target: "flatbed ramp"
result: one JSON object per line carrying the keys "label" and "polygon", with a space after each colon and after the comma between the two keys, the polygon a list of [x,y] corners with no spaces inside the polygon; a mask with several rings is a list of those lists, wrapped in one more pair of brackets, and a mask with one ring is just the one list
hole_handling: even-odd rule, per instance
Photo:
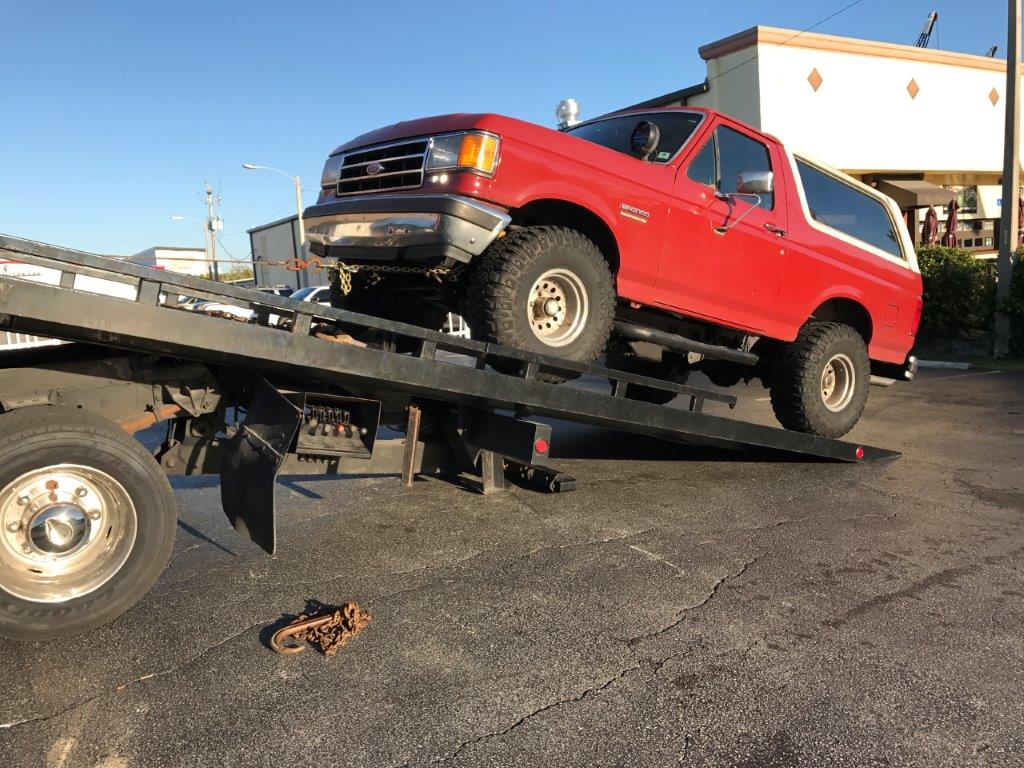
{"label": "flatbed ramp", "polygon": [[[0,446],[5,452],[0,551],[4,582],[24,599],[0,605],[0,633],[34,640],[96,626],[123,612],[149,589],[170,555],[176,518],[174,495],[162,474],[219,474],[222,507],[233,527],[272,554],[276,549],[275,481],[279,474],[400,475],[406,487],[419,475],[480,476],[479,490],[488,495],[513,483],[551,492],[574,490],[577,481],[551,466],[552,425],[530,417],[543,416],[686,443],[850,462],[892,458],[896,452],[756,424],[702,412],[708,400],[732,408],[737,398],[718,389],[675,384],[596,366],[585,366],[394,322],[0,234],[0,258],[32,266],[19,276],[0,275],[0,329],[72,342],[0,353]],[[184,309],[182,296],[250,309],[249,322]],[[630,384],[672,393],[672,405],[656,405],[627,398]],[[164,440],[154,452],[128,434],[161,423],[166,427]],[[116,567],[125,589],[95,590],[79,601],[83,585],[92,590]],[[570,379],[566,384],[547,383],[545,374]],[[593,377],[608,382],[606,391],[595,391]],[[64,568],[69,559],[86,565],[77,570]]]}
{"label": "flatbed ramp", "polygon": [[[51,284],[0,275],[0,327],[8,330],[168,356],[220,366],[235,366],[268,375],[344,388],[362,394],[403,393],[414,398],[487,409],[511,410],[520,415],[540,415],[681,442],[740,449],[764,449],[840,461],[866,461],[898,457],[898,452],[702,413],[706,400],[735,404],[733,397],[716,389],[684,386],[595,366],[586,366],[399,323],[13,237],[0,234],[0,255],[50,271]],[[175,307],[178,295],[213,300],[253,309],[257,318],[273,314],[289,319],[290,330],[184,311]],[[378,332],[389,342],[379,349],[331,341],[311,332],[319,322]],[[690,406],[686,408],[655,405],[625,398],[625,389],[630,383],[677,392]],[[541,372],[594,376],[609,380],[609,393],[592,392],[569,384],[555,385],[536,380]],[[131,286],[135,300],[115,298],[100,292],[103,280]],[[518,374],[503,373],[484,367],[491,363],[518,363]],[[473,365],[461,365],[437,357],[441,350],[473,360]],[[390,351],[389,346],[412,347],[412,352]]]}

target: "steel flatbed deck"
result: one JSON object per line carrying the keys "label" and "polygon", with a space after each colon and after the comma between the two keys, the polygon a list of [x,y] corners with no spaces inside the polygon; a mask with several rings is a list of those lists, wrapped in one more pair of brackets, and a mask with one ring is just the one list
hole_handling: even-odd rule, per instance
{"label": "steel flatbed deck", "polygon": [[[852,462],[893,458],[896,452],[703,413],[706,400],[735,405],[735,398],[722,390],[680,385],[595,366],[586,366],[407,325],[0,234],[0,256],[39,267],[47,282],[0,276],[0,328],[54,338],[128,352],[137,359],[162,361],[164,381],[157,376],[145,385],[165,385],[178,375],[173,361],[214,372],[200,390],[219,407],[183,407],[180,393],[146,405],[156,421],[162,408],[177,406],[178,419],[207,420],[207,431],[224,429],[213,417],[227,405],[249,405],[249,419],[231,441],[206,434],[202,460],[180,461],[183,448],[199,449],[181,442],[188,430],[179,429],[178,452],[165,450],[161,460],[167,471],[222,471],[225,509],[236,525],[241,518],[259,543],[273,549],[272,525],[260,535],[259,515],[241,507],[272,504],[253,495],[253,472],[245,472],[243,502],[230,497],[239,478],[225,459],[258,446],[271,460],[257,485],[272,484],[278,470],[287,471],[301,451],[293,429],[278,430],[276,443],[251,423],[290,402],[276,417],[306,423],[315,398],[345,397],[378,404],[376,418],[395,424],[395,412],[415,415],[401,465],[408,479],[432,453],[417,433],[421,414],[446,417],[448,436],[456,432],[469,451],[462,466],[475,465],[491,489],[501,486],[503,468],[514,462],[521,475],[542,478],[550,488],[571,487],[572,480],[549,469],[550,428],[525,419],[530,416],[545,416],[686,443]],[[339,472],[378,465],[394,472],[395,461],[373,460],[376,424],[363,437],[364,451],[307,451]],[[221,302],[253,310],[253,323],[178,309],[178,296]],[[656,405],[624,397],[629,383],[670,391],[687,407]],[[594,376],[609,381],[608,392],[537,380],[541,372]],[[380,337],[379,346],[339,343],[338,329]],[[268,325],[271,314],[288,320],[287,329]],[[120,284],[128,298],[110,296],[109,285]],[[503,373],[487,367],[496,361],[519,372]],[[64,354],[59,346],[49,351],[51,375],[54,358]],[[381,442],[378,453],[398,456]],[[310,401],[297,399],[304,393],[315,393]]]}

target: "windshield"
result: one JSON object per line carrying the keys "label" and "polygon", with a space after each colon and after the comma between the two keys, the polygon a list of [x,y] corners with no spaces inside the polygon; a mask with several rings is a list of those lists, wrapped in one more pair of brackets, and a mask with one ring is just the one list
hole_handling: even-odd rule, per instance
{"label": "windshield", "polygon": [[686,142],[700,123],[703,117],[702,113],[680,112],[655,112],[657,113],[636,114],[610,118],[582,124],[566,131],[571,135],[631,156],[635,156],[630,147],[630,137],[637,124],[643,121],[655,124],[660,132],[660,139],[657,146],[648,159],[651,163],[668,163]]}
{"label": "windshield", "polygon": [[310,286],[298,290],[291,294],[291,298],[299,300],[304,300],[319,287],[317,286]]}

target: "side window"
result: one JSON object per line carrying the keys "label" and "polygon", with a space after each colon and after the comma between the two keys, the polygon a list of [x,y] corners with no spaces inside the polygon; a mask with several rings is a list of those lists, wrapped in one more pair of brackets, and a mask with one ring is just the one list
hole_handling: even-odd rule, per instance
{"label": "side window", "polygon": [[717,171],[715,138],[713,134],[691,163],[687,171],[688,177],[692,180],[705,185],[717,188]]}
{"label": "side window", "polygon": [[892,220],[886,208],[882,202],[837,178],[818,169],[798,159],[797,166],[810,213],[813,219],[901,259],[905,258]]}
{"label": "side window", "polygon": [[[737,193],[739,173],[746,171],[773,171],[768,148],[758,141],[725,126],[720,126],[716,131],[719,146],[720,178],[719,190],[728,193]],[[774,194],[762,194],[760,206],[771,211],[774,207]]]}
{"label": "side window", "polygon": [[[745,171],[773,171],[767,147],[759,142],[725,126],[720,126],[692,161],[687,171],[687,176],[694,181],[714,187],[720,191],[728,193],[738,192],[738,173]],[[771,211],[774,207],[774,194],[761,194],[760,206]]]}

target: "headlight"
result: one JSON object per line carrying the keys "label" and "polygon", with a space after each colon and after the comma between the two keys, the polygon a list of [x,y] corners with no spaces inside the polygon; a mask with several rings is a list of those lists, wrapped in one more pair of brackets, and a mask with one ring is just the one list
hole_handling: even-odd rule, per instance
{"label": "headlight", "polygon": [[332,187],[336,187],[339,181],[341,165],[344,157],[342,153],[328,158],[323,169],[321,179],[321,188]]}
{"label": "headlight", "polygon": [[442,170],[473,170],[488,175],[492,175],[497,166],[499,146],[499,138],[490,134],[475,132],[462,133],[437,136],[432,139],[425,166],[427,171]]}

